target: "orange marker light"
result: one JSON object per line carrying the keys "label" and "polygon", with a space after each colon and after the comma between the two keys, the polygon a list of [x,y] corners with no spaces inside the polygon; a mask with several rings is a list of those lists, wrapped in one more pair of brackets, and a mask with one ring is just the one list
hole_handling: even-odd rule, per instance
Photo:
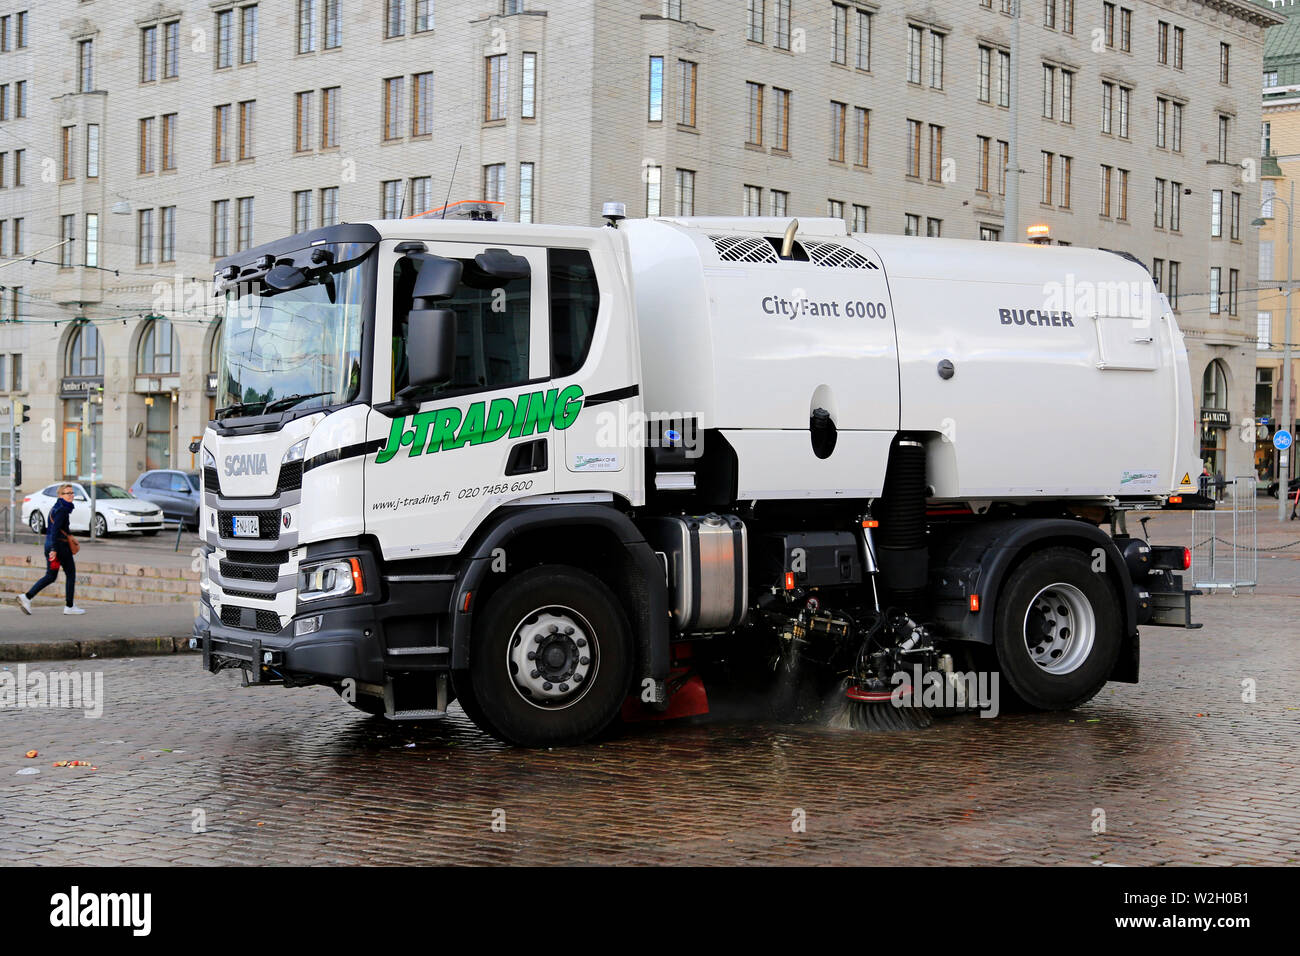
{"label": "orange marker light", "polygon": [[785,577],[785,590],[795,590],[795,576],[793,572],[786,572]]}
{"label": "orange marker light", "polygon": [[1182,504],[1183,500],[1182,496],[1172,496],[1168,499],[1170,504]]}
{"label": "orange marker light", "polygon": [[862,527],[867,528],[879,528],[879,522],[875,520],[862,520]]}
{"label": "orange marker light", "polygon": [[466,614],[469,610],[473,591],[467,591],[463,599],[461,611]]}
{"label": "orange marker light", "polygon": [[980,608],[980,596],[977,594],[971,594],[969,597],[969,609],[972,613],[979,612]]}
{"label": "orange marker light", "polygon": [[354,593],[359,594],[364,593],[364,583],[360,565],[358,559],[352,558],[349,560],[354,588]]}

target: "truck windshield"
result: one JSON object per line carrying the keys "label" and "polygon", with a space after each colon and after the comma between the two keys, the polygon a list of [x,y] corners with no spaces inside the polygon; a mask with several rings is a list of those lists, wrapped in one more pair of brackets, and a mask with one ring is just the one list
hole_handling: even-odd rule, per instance
{"label": "truck windshield", "polygon": [[280,292],[260,282],[238,283],[227,291],[217,398],[218,418],[237,417],[304,407],[319,408],[353,401],[360,390],[361,348],[367,267],[363,259],[314,273],[302,286]]}

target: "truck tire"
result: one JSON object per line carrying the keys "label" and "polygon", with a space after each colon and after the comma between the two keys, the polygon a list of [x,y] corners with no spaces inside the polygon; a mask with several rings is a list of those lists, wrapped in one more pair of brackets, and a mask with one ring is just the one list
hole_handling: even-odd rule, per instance
{"label": "truck tire", "polygon": [[1106,682],[1116,662],[1122,643],[1122,614],[1115,591],[1104,574],[1094,572],[1088,555],[1071,548],[1050,548],[1032,555],[1013,570],[998,600],[994,646],[1004,685],[1022,702],[1038,710],[1067,710],[1080,706],[1095,696]]}
{"label": "truck tire", "polygon": [[468,692],[461,705],[482,730],[506,742],[521,746],[562,746],[582,743],[604,730],[617,717],[632,680],[636,646],[621,606],[609,588],[593,575],[571,567],[548,565],[527,570],[500,587],[476,621],[471,646]]}

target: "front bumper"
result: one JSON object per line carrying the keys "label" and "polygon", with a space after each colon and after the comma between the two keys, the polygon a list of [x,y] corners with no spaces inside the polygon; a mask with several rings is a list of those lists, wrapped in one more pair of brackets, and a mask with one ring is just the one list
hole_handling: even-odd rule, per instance
{"label": "front bumper", "polygon": [[111,533],[117,533],[135,531],[160,530],[164,528],[163,515],[160,511],[157,515],[128,513],[124,514],[116,514],[104,513],[107,525],[107,530]]}

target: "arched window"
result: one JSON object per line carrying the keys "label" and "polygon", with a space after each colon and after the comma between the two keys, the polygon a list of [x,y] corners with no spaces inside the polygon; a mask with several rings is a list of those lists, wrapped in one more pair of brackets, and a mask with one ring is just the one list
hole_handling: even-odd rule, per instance
{"label": "arched window", "polygon": [[84,322],[79,324],[73,333],[68,345],[65,374],[69,377],[95,377],[103,374],[104,361],[102,344],[96,327],[92,323]]}
{"label": "arched window", "polygon": [[177,374],[180,368],[178,346],[171,323],[164,318],[157,318],[150,321],[141,339],[138,357],[138,375],[164,375]]}
{"label": "arched window", "polygon": [[1202,408],[1217,409],[1226,409],[1228,400],[1228,390],[1226,373],[1222,361],[1217,359],[1210,362],[1207,366],[1203,377],[1202,394]]}

